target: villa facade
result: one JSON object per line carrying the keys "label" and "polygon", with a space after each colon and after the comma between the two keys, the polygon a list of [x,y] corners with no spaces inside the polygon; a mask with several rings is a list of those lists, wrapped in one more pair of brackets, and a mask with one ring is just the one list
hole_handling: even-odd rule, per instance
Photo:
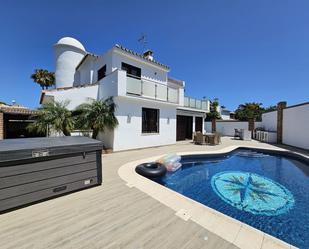
{"label": "villa facade", "polygon": [[99,139],[103,141],[105,146],[116,151],[173,144],[178,140],[191,139],[193,131],[204,131],[204,119],[209,111],[209,101],[186,97],[184,96],[185,82],[169,77],[170,68],[154,59],[152,51],[148,50],[142,55],[118,45],[114,46],[101,56],[87,52],[82,44],[74,38],[66,37],[59,40],[54,46],[56,61],[56,89],[42,91],[40,103],[46,103],[52,101],[69,101],[68,108],[73,110],[81,104],[96,99],[105,99],[112,96],[117,106],[115,114],[119,123],[118,127],[113,130],[107,130],[99,134]]}

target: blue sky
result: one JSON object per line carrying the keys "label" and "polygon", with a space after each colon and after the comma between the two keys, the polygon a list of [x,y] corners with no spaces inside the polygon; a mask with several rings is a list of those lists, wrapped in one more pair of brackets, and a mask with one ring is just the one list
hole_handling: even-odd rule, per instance
{"label": "blue sky", "polygon": [[33,108],[39,106],[40,87],[31,81],[30,76],[35,68],[45,68],[54,71],[54,57],[52,45],[63,36],[72,36],[81,41],[88,51],[101,54],[117,42],[140,53],[143,49],[137,41],[142,32],[147,34],[150,48],[155,51],[155,58],[172,68],[170,75],[186,81],[186,95],[196,97],[219,98],[220,102],[232,111],[241,103],[253,101],[260,102],[267,106],[285,99],[289,105],[309,101],[309,0],[265,0],[169,1],[103,1],[95,0],[73,1],[55,0],[51,1],[37,0],[18,1],[12,0],[1,0],[0,17],[1,46],[0,75],[0,100],[10,103],[14,99],[19,103]]}

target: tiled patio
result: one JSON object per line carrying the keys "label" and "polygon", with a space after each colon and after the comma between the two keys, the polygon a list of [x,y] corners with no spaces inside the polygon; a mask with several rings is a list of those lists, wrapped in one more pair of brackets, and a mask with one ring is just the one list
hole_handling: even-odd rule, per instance
{"label": "tiled patio", "polygon": [[166,248],[208,248],[229,249],[238,247],[204,228],[193,221],[181,218],[181,211],[176,214],[173,210],[134,187],[127,186],[125,182],[119,177],[118,172],[119,167],[128,162],[145,158],[173,152],[198,151],[213,151],[233,145],[252,145],[272,148],[274,146],[251,141],[240,141],[229,138],[222,138],[222,144],[215,146],[198,146],[187,141],[178,143],[175,145],[129,151],[103,155],[103,182],[102,186],[90,189],[48,201],[15,211],[0,215],[0,248],[105,248],[130,248],[134,249],[141,248],[161,249]]}

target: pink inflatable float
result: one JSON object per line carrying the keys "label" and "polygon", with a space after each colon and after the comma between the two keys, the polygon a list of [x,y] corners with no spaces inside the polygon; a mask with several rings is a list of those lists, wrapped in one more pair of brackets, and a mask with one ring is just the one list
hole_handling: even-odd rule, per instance
{"label": "pink inflatable float", "polygon": [[167,171],[172,172],[173,172],[179,169],[182,165],[180,162],[181,158],[181,157],[175,154],[169,154],[165,156],[156,161],[162,164],[166,167]]}

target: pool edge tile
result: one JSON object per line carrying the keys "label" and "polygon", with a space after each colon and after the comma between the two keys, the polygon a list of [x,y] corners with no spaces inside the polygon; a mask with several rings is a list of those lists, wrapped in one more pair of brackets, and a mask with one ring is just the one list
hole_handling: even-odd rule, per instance
{"label": "pool edge tile", "polygon": [[261,249],[290,249],[291,247],[291,245],[287,243],[272,236],[265,233],[264,232],[264,237]]}
{"label": "pool edge tile", "polygon": [[263,241],[264,237],[264,233],[263,232],[248,225],[244,223],[242,223],[241,227],[238,234],[235,239],[233,243],[234,244],[240,248],[246,249],[250,248],[251,249],[260,249],[262,246]]}

